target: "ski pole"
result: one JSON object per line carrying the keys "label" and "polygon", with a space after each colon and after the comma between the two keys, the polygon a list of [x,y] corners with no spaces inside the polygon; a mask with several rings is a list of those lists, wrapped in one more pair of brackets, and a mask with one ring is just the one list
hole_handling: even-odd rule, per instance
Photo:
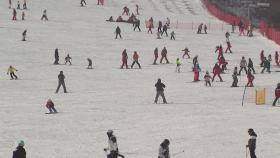
{"label": "ski pole", "polygon": [[248,157],[248,153],[247,148],[246,146],[246,158]]}
{"label": "ski pole", "polygon": [[184,151],[183,149],[182,151],[180,151],[176,153],[173,154],[172,157],[176,156],[185,152]]}
{"label": "ski pole", "polygon": [[244,89],[242,101],[242,106],[243,108],[244,101],[245,93],[247,86],[246,84],[244,87]]}

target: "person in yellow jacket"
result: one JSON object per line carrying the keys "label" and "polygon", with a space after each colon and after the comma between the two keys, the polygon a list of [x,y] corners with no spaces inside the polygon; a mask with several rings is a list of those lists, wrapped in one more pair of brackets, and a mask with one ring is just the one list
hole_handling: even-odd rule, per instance
{"label": "person in yellow jacket", "polygon": [[17,79],[19,78],[15,75],[15,71],[19,71],[17,69],[10,65],[8,69],[7,75],[10,74],[11,78],[12,81],[14,78]]}
{"label": "person in yellow jacket", "polygon": [[180,73],[180,69],[181,63],[179,58],[177,58],[176,61],[176,72]]}

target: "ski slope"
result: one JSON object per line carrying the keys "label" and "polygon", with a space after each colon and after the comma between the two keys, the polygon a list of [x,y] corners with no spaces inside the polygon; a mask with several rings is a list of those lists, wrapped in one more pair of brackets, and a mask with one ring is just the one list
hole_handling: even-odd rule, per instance
{"label": "ski slope", "polygon": [[[201,157],[214,158],[228,158],[245,157],[245,146],[248,138],[247,129],[253,127],[258,135],[256,154],[260,158],[278,158],[280,154],[279,148],[280,138],[279,130],[280,108],[270,107],[274,97],[274,89],[279,80],[279,73],[260,74],[259,59],[259,52],[264,49],[266,57],[269,53],[274,54],[274,50],[279,50],[279,46],[257,34],[254,38],[245,37],[232,34],[231,39],[233,54],[225,54],[225,58],[229,61],[227,73],[222,75],[224,82],[213,82],[213,87],[205,87],[203,81],[193,84],[192,60],[182,60],[181,73],[175,73],[175,60],[182,55],[181,50],[188,46],[193,58],[197,54],[202,71],[200,75],[201,80],[207,70],[211,71],[216,61],[215,46],[221,44],[225,45],[224,32],[231,29],[228,25],[225,30],[210,30],[208,35],[197,35],[196,30],[184,29],[170,29],[176,32],[176,41],[170,41],[169,38],[157,39],[155,34],[149,35],[144,27],[144,21],[153,16],[155,23],[169,17],[171,22],[196,23],[204,22],[215,23],[221,23],[206,11],[199,0],[105,0],[105,6],[97,6],[95,1],[87,0],[87,7],[80,7],[79,0],[61,0],[57,1],[35,0],[27,1],[26,21],[12,21],[12,10],[8,8],[8,0],[0,1],[0,97],[0,120],[0,157],[11,157],[17,140],[25,140],[28,158],[71,158],[106,157],[103,148],[107,146],[106,130],[113,129],[118,140],[119,150],[128,158],[140,158],[157,157],[159,144],[166,138],[170,139],[170,147],[171,155],[184,150],[184,153],[176,155],[176,158],[197,158]],[[231,76],[234,66],[238,66],[242,56],[252,58],[257,72],[254,83],[256,87],[247,89],[244,107],[240,106],[244,87],[230,88],[232,80]],[[135,3],[140,6],[140,16],[142,32],[134,32],[131,25],[123,23],[111,23],[104,21],[112,15],[114,19],[121,14],[123,6],[127,5],[131,11],[135,11]],[[137,51],[140,56],[141,69],[120,70],[122,49],[127,49],[130,65],[133,51]],[[159,77],[166,85],[165,94],[168,104],[153,104],[155,93],[154,85]],[[152,65],[154,48],[158,47],[159,51],[166,46],[171,64]],[[255,88],[266,88],[268,97],[267,105],[256,106],[254,102]],[[57,76],[60,70],[64,71],[68,93],[55,94],[57,83]],[[64,58],[68,52],[73,59],[73,66],[63,65],[53,66],[55,48],[59,48],[60,63],[64,63]],[[53,99],[57,109],[60,113],[56,115],[45,115],[46,110],[45,105],[48,98]],[[18,69],[19,80],[10,80],[6,72],[10,64]],[[114,32],[117,25],[121,27],[123,39],[114,39]],[[49,21],[45,22],[40,20],[44,8],[48,10]],[[93,59],[94,70],[86,69],[88,56]],[[27,28],[27,42],[21,42],[21,33]],[[243,73],[240,78],[239,86],[245,86],[247,79]],[[280,70],[273,65],[272,71]],[[22,12],[18,10],[18,19]],[[17,3],[13,0],[13,8]]]}

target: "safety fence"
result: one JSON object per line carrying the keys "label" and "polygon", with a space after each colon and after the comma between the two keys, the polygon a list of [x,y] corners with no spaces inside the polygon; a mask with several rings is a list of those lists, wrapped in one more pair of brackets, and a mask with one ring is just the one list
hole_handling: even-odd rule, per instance
{"label": "safety fence", "polygon": [[262,35],[275,42],[280,45],[280,32],[274,28],[269,26],[265,21],[260,21],[259,29]]}

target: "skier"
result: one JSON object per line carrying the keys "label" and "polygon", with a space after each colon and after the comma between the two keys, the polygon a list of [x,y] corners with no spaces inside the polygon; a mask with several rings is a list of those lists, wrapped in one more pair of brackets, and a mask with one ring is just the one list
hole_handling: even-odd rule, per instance
{"label": "skier", "polygon": [[20,7],[20,2],[18,0],[17,4],[17,8],[19,11]]}
{"label": "skier", "polygon": [[223,56],[223,49],[221,44],[220,46],[216,46],[216,49],[215,54],[218,50],[218,58],[216,59],[218,59]]}
{"label": "skier", "polygon": [[247,61],[246,61],[244,56],[242,56],[242,58],[240,62],[240,69],[238,75],[241,75],[241,70],[242,72],[244,68],[246,75],[247,73],[247,67],[246,69],[247,65]]}
{"label": "skier", "polygon": [[205,23],[204,28],[204,33],[207,34],[207,25]]}
{"label": "skier", "polygon": [[251,127],[249,130],[248,128],[248,133],[250,137],[249,136],[248,145],[247,143],[246,148],[249,148],[250,156],[252,158],[257,158],[255,154],[256,145],[256,141],[257,135]]}
{"label": "skier", "polygon": [[229,41],[230,33],[228,32],[225,33],[226,41],[228,42]]}
{"label": "skier", "polygon": [[15,77],[16,81],[18,78],[15,74],[15,71],[19,71],[11,65],[10,65],[7,72],[7,76],[9,73],[12,81]]}
{"label": "skier", "polygon": [[88,62],[88,66],[87,69],[93,69],[92,64],[92,60],[89,58],[87,58]]}
{"label": "skier", "polygon": [[280,64],[278,51],[275,51],[275,57],[274,55],[275,59],[275,62],[278,67]]}
{"label": "skier", "polygon": [[65,65],[69,62],[70,65],[72,65],[71,61],[72,59],[68,53],[67,56],[65,58]]}
{"label": "skier", "polygon": [[263,67],[264,55],[264,50],[262,50],[260,54],[260,59],[261,61],[260,66]]}
{"label": "skier", "polygon": [[164,140],[160,145],[159,149],[159,153],[158,158],[170,158],[169,147],[169,146],[170,143],[168,139],[164,139]]}
{"label": "skier", "polygon": [[171,40],[173,40],[171,39],[175,40],[175,32],[173,30],[170,35],[171,35],[170,41]]}
{"label": "skier", "polygon": [[269,74],[270,72],[270,61],[265,58],[267,57],[264,57],[263,64],[263,68],[261,72],[262,73],[264,73],[265,68]]}
{"label": "skier", "polygon": [[154,60],[153,64],[156,65],[157,63],[156,62],[158,58],[158,48],[155,48],[154,53]]}
{"label": "skier", "polygon": [[196,55],[193,59],[193,66],[194,68],[197,62],[198,64],[198,55]]}
{"label": "skier", "polygon": [[238,76],[237,78],[238,74],[237,70],[238,71],[237,69],[239,68],[235,67],[234,66],[234,71],[232,75],[233,81],[231,88],[232,87],[238,87],[237,83],[238,85]]}
{"label": "skier", "polygon": [[229,53],[232,53],[231,48],[232,47],[230,41],[225,42],[227,43],[227,47],[225,51],[226,54],[229,50]]}
{"label": "skier", "polygon": [[274,100],[272,105],[275,106],[276,106],[276,103],[277,101],[280,97],[280,82],[279,84],[278,82],[277,87],[275,90],[275,100]]}
{"label": "skier", "polygon": [[128,17],[129,13],[129,9],[126,5],[123,9],[123,11],[122,15],[126,14]]}
{"label": "skier", "polygon": [[16,15],[17,17],[17,12],[15,8],[13,10],[13,15],[12,20],[17,20]]}
{"label": "skier", "polygon": [[149,35],[149,31],[152,35],[152,28],[154,27],[153,24],[153,18],[151,17],[148,22],[148,26],[147,24],[148,28],[148,32],[147,32]]}
{"label": "skier", "polygon": [[167,50],[165,46],[161,52],[161,56],[160,63],[162,63],[162,60],[165,59],[167,64],[169,64],[169,62],[167,58]]}
{"label": "skier", "polygon": [[55,65],[59,64],[59,55],[58,48],[55,49],[55,54],[54,55],[55,59],[54,63]]}
{"label": "skier", "polygon": [[161,36],[162,36],[164,32],[166,35],[167,38],[168,36],[167,30],[168,28],[166,24],[165,24],[162,29],[164,30],[161,32]]}
{"label": "skier", "polygon": [[26,36],[27,30],[24,30],[23,34],[22,32],[22,37],[23,35],[22,41],[26,41]]}
{"label": "skier", "polygon": [[224,57],[225,56],[221,56],[218,61],[219,61],[219,66],[222,66],[221,71],[221,73],[224,73],[224,69],[225,71],[227,69],[226,65],[227,67],[228,61],[227,63]]}
{"label": "skier", "polygon": [[46,104],[47,109],[48,108],[50,114],[55,113],[57,113],[57,110],[53,107],[55,106],[52,100],[50,99],[49,98]]}
{"label": "skier", "polygon": [[23,10],[22,14],[22,18],[21,18],[24,22],[25,18],[25,14]]}
{"label": "skier", "polygon": [[205,82],[205,86],[209,85],[210,88],[211,86],[211,82],[210,82],[212,78],[208,71],[206,71],[206,74],[204,76]]}
{"label": "skier", "polygon": [[188,58],[190,58],[189,53],[190,52],[187,47],[181,51],[185,52],[184,53],[182,57],[184,60],[184,56],[187,55]]}
{"label": "skier", "polygon": [[198,62],[197,62],[194,67],[193,69],[194,77],[194,82],[200,81],[199,78],[199,73],[201,70]]}
{"label": "skier", "polygon": [[271,62],[272,60],[272,55],[270,53],[268,56],[268,61]]}
{"label": "skier", "polygon": [[253,63],[251,59],[252,58],[249,58],[248,63],[247,67],[248,65],[248,71],[254,72],[252,73],[255,74],[255,71]]}
{"label": "skier", "polygon": [[212,83],[213,82],[217,74],[218,78],[219,76],[220,82],[224,82],[223,81],[220,75],[221,73],[221,69],[218,65],[217,63],[216,63],[213,69],[213,74],[214,74],[212,79]]}
{"label": "skier", "polygon": [[136,51],[134,51],[133,58],[133,62],[131,66],[132,69],[135,63],[138,65],[139,69],[141,69],[141,66],[139,62],[138,63],[139,56]]}
{"label": "skier", "polygon": [[139,15],[139,7],[137,3],[136,6],[136,15]]}
{"label": "skier", "polygon": [[107,156],[107,158],[117,158],[119,156],[123,158],[124,158],[124,156],[120,154],[119,153],[117,142],[116,136],[113,135],[113,130],[109,130],[107,131],[108,141],[108,147],[103,149],[105,150],[103,151],[107,152],[107,151],[109,152]]}
{"label": "skier", "polygon": [[165,84],[164,85],[161,81],[161,79],[158,79],[157,83],[155,84],[156,90],[156,92],[157,90],[155,99],[154,103],[157,104],[158,98],[160,95],[162,97],[164,105],[165,104],[167,104],[164,94],[164,88],[166,87]]}
{"label": "skier", "polygon": [[26,0],[24,0],[23,7],[23,9],[27,10],[25,9],[27,9],[27,5]]}
{"label": "skier", "polygon": [[140,25],[140,20],[137,19],[135,23],[134,30],[135,32],[136,28],[138,28],[139,32],[141,32]]}
{"label": "skier", "polygon": [[160,20],[158,24],[158,29],[157,29],[160,34],[162,31],[162,22]]}
{"label": "skier", "polygon": [[60,74],[58,76],[59,81],[58,82],[58,86],[56,90],[56,92],[57,94],[62,84],[64,91],[64,93],[67,93],[64,79],[65,79],[65,77],[62,70],[61,72],[60,70]]}
{"label": "skier", "polygon": [[235,29],[236,25],[235,22],[233,22],[232,27],[232,32],[230,33],[235,33]]}
{"label": "skier", "polygon": [[255,78],[251,72],[252,71],[248,71],[247,77],[248,81],[246,86],[249,87],[254,87],[253,82],[253,81]]}
{"label": "skier", "polygon": [[115,31],[116,35],[115,39],[117,39],[118,35],[119,35],[119,36],[122,40],[121,31],[121,30],[119,26],[118,25]]}
{"label": "skier", "polygon": [[198,27],[197,34],[201,34],[202,29],[203,25],[203,23],[201,23]]}
{"label": "skier", "polygon": [[126,66],[126,69],[128,69],[128,63],[127,65],[128,56],[125,48],[124,51],[122,53],[122,62],[121,69],[123,69],[123,66]]}
{"label": "skier", "polygon": [[166,24],[167,28],[170,28],[170,20],[167,16],[166,21],[167,19]]}
{"label": "skier", "polygon": [[18,142],[18,144],[15,151],[13,151],[13,158],[26,158],[26,152],[24,148],[25,143],[23,142],[25,141],[21,140]]}
{"label": "skier", "polygon": [[80,5],[81,3],[81,7],[84,7],[82,6],[86,5],[86,1],[85,0],[81,0]]}
{"label": "skier", "polygon": [[97,5],[104,5],[104,0],[97,0]]}
{"label": "skier", "polygon": [[47,22],[48,20],[47,16],[47,12],[46,8],[43,12],[43,14],[41,18],[41,20],[45,19]]}
{"label": "skier", "polygon": [[179,58],[177,58],[176,61],[176,72],[180,73],[180,69],[181,63]]}

